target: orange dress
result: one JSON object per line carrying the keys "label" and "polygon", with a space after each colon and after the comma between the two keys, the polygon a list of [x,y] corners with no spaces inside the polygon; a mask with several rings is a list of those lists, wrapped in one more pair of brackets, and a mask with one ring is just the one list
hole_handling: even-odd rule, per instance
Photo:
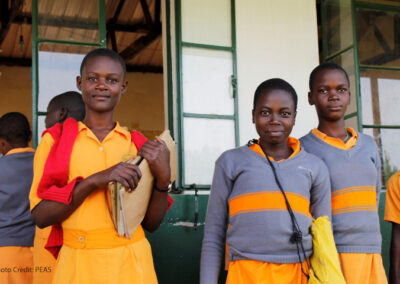
{"label": "orange dress", "polygon": [[[108,192],[106,188],[99,188],[90,194],[78,208],[62,223],[64,242],[58,257],[54,274],[53,283],[133,283],[158,283],[154,269],[150,245],[145,237],[142,227],[138,227],[131,239],[118,236],[111,219],[106,196]],[[132,142],[130,133],[118,125],[100,142],[90,129],[80,121],[79,130],[71,155],[68,182],[79,176],[86,177],[115,165],[120,162],[128,155],[135,157],[137,153],[136,148]],[[47,133],[43,137],[36,153],[34,164],[34,177],[30,195],[31,211],[41,200],[37,195],[37,188],[42,176],[46,160],[54,141],[51,135]]]}

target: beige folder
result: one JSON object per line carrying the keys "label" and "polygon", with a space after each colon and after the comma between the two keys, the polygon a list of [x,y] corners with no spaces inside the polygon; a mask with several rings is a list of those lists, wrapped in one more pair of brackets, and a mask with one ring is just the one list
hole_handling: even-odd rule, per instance
{"label": "beige folder", "polygon": [[[131,162],[138,164],[142,176],[135,190],[131,192],[127,192],[121,184],[117,183],[110,183],[109,187],[111,206],[112,207],[111,214],[115,227],[119,234],[130,238],[138,226],[143,220],[146,213],[153,189],[154,179],[147,161],[138,157]],[[159,137],[165,142],[170,152],[171,182],[175,181],[177,173],[177,164],[175,144],[170,134],[169,130],[165,130]],[[116,200],[113,199],[119,199],[120,203]]]}

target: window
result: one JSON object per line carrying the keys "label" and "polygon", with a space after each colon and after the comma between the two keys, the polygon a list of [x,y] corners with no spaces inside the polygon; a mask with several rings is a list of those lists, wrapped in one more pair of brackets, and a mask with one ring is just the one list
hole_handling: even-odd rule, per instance
{"label": "window", "polygon": [[236,55],[234,5],[234,0],[224,0],[218,1],[208,0],[202,1],[188,0],[182,1],[175,1],[177,69],[176,85],[177,89],[177,112],[179,167],[179,189],[199,188],[206,189],[210,187],[213,171],[214,162],[223,151],[237,146],[239,142],[236,81]]}

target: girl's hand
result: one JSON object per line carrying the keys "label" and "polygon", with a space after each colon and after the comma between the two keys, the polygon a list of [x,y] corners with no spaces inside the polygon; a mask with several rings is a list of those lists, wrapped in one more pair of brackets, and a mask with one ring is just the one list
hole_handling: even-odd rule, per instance
{"label": "girl's hand", "polygon": [[108,183],[113,181],[118,182],[123,186],[129,191],[135,189],[142,175],[138,166],[128,163],[122,162],[118,164],[105,170],[92,175],[87,178],[90,182],[94,184],[96,188],[107,187]]}
{"label": "girl's hand", "polygon": [[137,154],[146,159],[149,164],[150,168],[155,179],[157,188],[165,188],[169,186],[171,176],[170,161],[170,153],[164,141],[163,141],[158,137],[156,137],[155,140],[150,140],[145,143]]}

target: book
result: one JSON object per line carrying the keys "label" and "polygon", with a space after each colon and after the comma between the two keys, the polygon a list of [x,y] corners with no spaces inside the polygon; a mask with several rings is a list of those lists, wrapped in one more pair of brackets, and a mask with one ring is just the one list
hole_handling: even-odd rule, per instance
{"label": "book", "polygon": [[[127,161],[138,166],[142,174],[142,176],[136,188],[132,192],[128,192],[119,182],[110,182],[108,186],[110,210],[111,218],[119,235],[128,238],[130,238],[144,218],[146,214],[148,206],[154,186],[154,178],[151,172],[148,162],[140,157]],[[158,137],[165,142],[170,152],[171,182],[175,181],[177,174],[177,164],[175,144],[170,134],[169,130],[166,130]]]}

